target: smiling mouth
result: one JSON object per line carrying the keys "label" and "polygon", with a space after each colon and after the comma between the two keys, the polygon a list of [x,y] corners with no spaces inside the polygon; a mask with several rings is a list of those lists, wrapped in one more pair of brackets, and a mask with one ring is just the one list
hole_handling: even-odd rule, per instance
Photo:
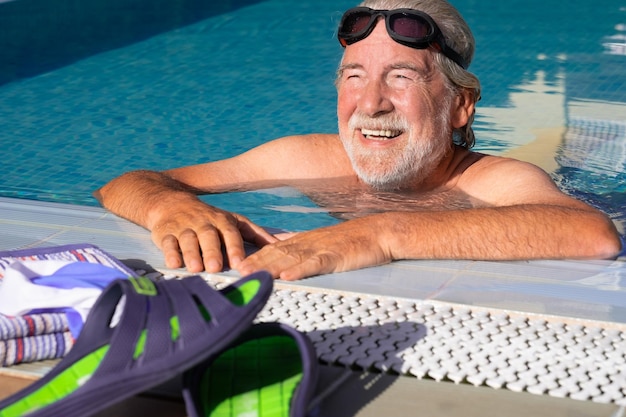
{"label": "smiling mouth", "polygon": [[361,132],[366,139],[371,140],[383,141],[393,139],[399,136],[403,133],[401,130],[377,130],[361,128]]}

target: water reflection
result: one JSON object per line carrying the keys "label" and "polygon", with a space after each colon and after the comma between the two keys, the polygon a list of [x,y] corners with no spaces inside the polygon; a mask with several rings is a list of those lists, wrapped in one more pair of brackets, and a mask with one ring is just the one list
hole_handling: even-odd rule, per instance
{"label": "water reflection", "polygon": [[481,207],[485,208],[486,204],[458,190],[439,190],[425,193],[405,192],[396,191],[392,192],[378,191],[372,189],[361,184],[357,184],[352,180],[335,179],[322,182],[301,181],[294,184],[300,192],[314,203],[316,207],[292,205],[279,205],[265,206],[273,210],[283,212],[316,213],[326,213],[337,219],[346,220],[372,214],[393,211],[440,211]]}
{"label": "water reflection", "polygon": [[[206,202],[223,207],[233,207],[235,211],[249,215],[256,212],[259,207],[280,213],[296,213],[314,215],[320,214],[329,215],[336,219],[349,219],[377,213],[393,211],[440,211],[484,207],[489,205],[456,189],[440,189],[429,192],[389,191],[380,191],[372,188],[351,177],[320,180],[290,180],[288,184],[274,181],[239,184],[239,192],[202,196]],[[266,223],[266,218],[261,223]]]}
{"label": "water reflection", "polygon": [[[616,25],[615,28],[616,33],[605,38],[605,42],[603,44],[605,48],[605,53],[612,55],[626,55],[626,17],[623,22]],[[619,11],[623,12],[626,16],[626,7],[622,6]]]}

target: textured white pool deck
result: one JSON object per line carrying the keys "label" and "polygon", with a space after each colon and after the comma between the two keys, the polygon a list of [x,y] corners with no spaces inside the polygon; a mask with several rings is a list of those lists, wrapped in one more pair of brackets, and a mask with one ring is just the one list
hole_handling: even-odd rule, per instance
{"label": "textured white pool deck", "polygon": [[[322,393],[319,415],[381,415],[415,415],[415,401],[420,400],[422,410],[431,416],[510,415],[560,415],[624,416],[626,386],[626,261],[621,259],[613,261],[585,261],[481,262],[471,261],[405,261],[363,270],[314,277],[294,283],[277,283],[274,304],[263,312],[261,320],[283,320],[311,333],[320,356],[325,362],[354,369],[354,365],[384,371],[391,369],[416,378],[385,374],[372,380],[371,374],[354,370],[345,375],[345,368],[328,366],[322,376],[337,385],[333,392]],[[185,275],[185,271],[164,269],[161,255],[151,242],[148,232],[99,208],[0,198],[0,250],[19,249],[77,243],[94,244],[135,268],[154,269],[167,274]],[[368,400],[350,410],[341,405],[344,391]],[[233,272],[206,276],[217,283],[233,278]],[[372,320],[352,316],[360,308],[363,316],[383,314],[383,318]],[[356,306],[344,314],[336,305],[350,303]],[[392,355],[381,347],[385,344],[405,353]],[[405,337],[394,341],[382,340],[388,335]],[[482,363],[472,350],[485,352]],[[460,329],[476,328],[465,337]],[[531,364],[543,361],[538,372]],[[532,350],[533,354],[525,358],[523,350]],[[325,309],[329,314],[312,314]],[[426,363],[434,357],[435,365]]]}

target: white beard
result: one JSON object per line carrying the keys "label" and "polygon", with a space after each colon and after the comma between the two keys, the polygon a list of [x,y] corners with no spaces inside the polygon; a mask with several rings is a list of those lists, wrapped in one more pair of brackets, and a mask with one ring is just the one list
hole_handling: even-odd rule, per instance
{"label": "white beard", "polygon": [[[430,176],[451,148],[452,140],[452,132],[448,112],[444,110],[432,124],[433,128],[429,132],[418,138],[408,122],[400,116],[393,114],[372,118],[356,112],[349,120],[349,130],[355,136],[356,130],[364,127],[368,128],[393,131],[398,130],[403,131],[409,138],[405,147],[401,149],[397,148],[382,150],[366,149],[358,145],[358,141],[354,138],[341,138],[342,142],[357,176],[364,182],[379,190],[394,190],[421,183]],[[441,108],[448,109],[444,104]]]}

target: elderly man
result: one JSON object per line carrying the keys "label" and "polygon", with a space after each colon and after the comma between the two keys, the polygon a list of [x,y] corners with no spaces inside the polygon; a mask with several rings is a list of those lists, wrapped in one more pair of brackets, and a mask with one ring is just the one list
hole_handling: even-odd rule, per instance
{"label": "elderly man", "polygon": [[[160,172],[136,171],[119,176],[95,193],[106,208],[151,230],[154,243],[163,251],[168,268],[186,266],[189,271],[219,271],[224,267],[223,248],[230,266],[245,274],[264,268],[277,278],[294,280],[309,276],[377,265],[400,259],[462,259],[501,260],[555,258],[611,258],[620,251],[620,238],[611,220],[593,208],[560,192],[545,172],[528,163],[469,151],[474,141],[471,125],[480,91],[479,81],[467,69],[474,53],[474,37],[458,12],[444,0],[366,0],[361,6],[347,11],[341,21],[337,37],[345,50],[337,75],[339,134],[315,134],[278,138],[233,158]],[[363,209],[363,213],[339,224],[304,232],[273,236],[243,216],[206,205],[196,195],[280,185],[296,186],[318,203],[331,206],[332,189],[341,190],[334,195],[348,197]],[[243,241],[253,242],[261,249],[246,258]],[[306,185],[324,183],[326,194]]]}

